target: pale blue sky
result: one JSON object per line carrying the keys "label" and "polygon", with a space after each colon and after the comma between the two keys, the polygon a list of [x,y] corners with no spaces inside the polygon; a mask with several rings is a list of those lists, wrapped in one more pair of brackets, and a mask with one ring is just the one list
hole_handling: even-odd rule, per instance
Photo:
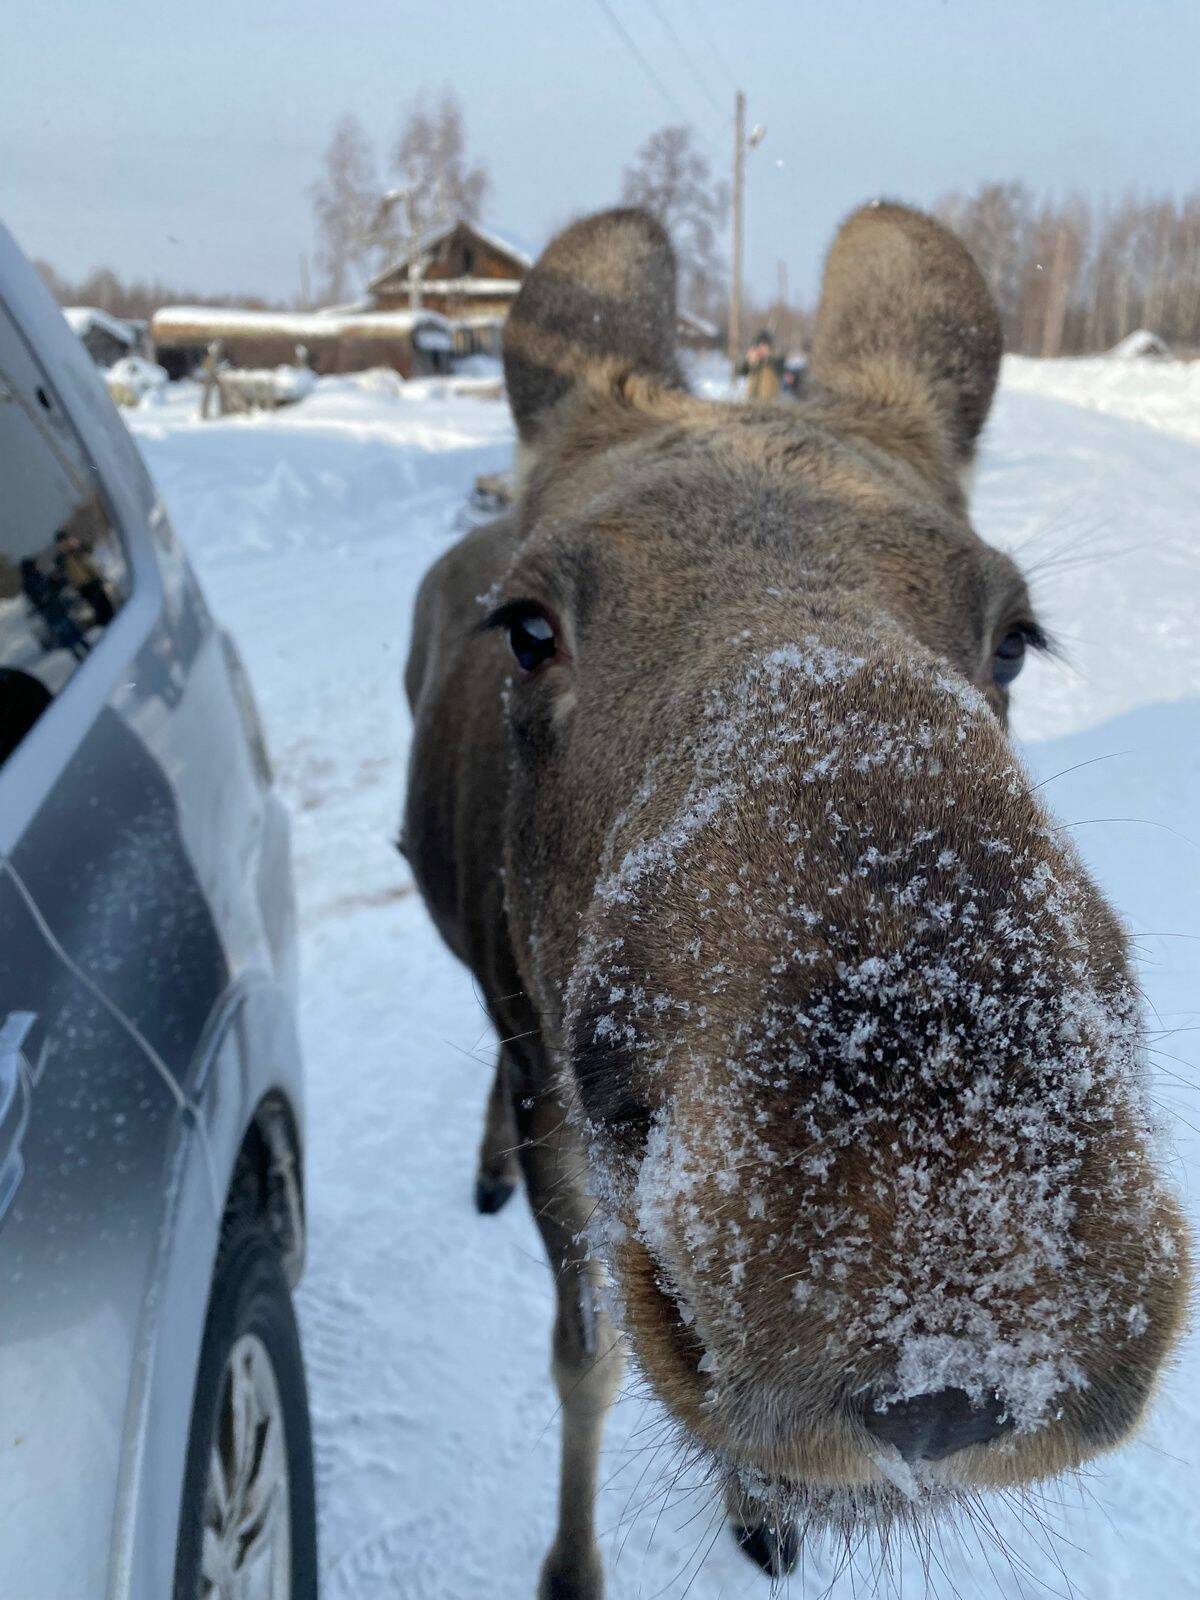
{"label": "pale blue sky", "polygon": [[[491,167],[489,221],[536,244],[569,215],[616,199],[621,167],[651,129],[680,117],[631,56],[596,0],[332,0],[42,0],[6,7],[0,55],[0,215],[26,249],[74,276],[99,263],[215,291],[296,292],[299,253],[312,247],[307,191],[334,118],[351,108],[386,146],[406,101],[423,87],[451,83],[466,102],[471,143]],[[768,136],[749,161],[747,245],[750,282],[770,292],[780,258],[800,293],[811,292],[829,236],[841,213],[877,192],[927,203],[946,188],[1015,175],[1056,194],[1076,188],[1098,197],[1135,187],[1178,190],[1200,184],[1200,0],[658,0],[723,112],[714,111],[648,0],[608,0],[724,169],[728,158],[733,87],[742,85]]]}

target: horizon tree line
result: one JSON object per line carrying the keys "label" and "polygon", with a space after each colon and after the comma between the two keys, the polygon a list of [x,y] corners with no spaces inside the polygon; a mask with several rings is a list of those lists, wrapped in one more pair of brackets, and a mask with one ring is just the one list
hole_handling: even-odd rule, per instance
{"label": "horizon tree line", "polygon": [[1015,352],[1048,357],[1100,352],[1111,348],[1130,333],[1145,327],[1179,349],[1200,348],[1200,189],[1183,196],[1130,194],[1117,202],[1094,202],[1078,193],[1059,200],[1038,197],[1025,183],[1015,182],[980,184],[973,192],[943,195],[932,210],[966,242],[986,278],[1003,320],[1007,348]]}

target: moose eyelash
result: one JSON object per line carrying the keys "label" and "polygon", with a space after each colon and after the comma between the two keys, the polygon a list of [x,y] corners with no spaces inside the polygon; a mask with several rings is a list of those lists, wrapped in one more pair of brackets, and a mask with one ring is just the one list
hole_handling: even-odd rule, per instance
{"label": "moose eyelash", "polygon": [[527,598],[516,598],[500,605],[489,612],[472,630],[479,634],[508,628],[514,622],[522,617],[534,614],[547,614],[547,608],[538,602]]}
{"label": "moose eyelash", "polygon": [[1012,631],[1019,633],[1028,647],[1040,653],[1057,656],[1061,653],[1056,641],[1037,621],[1027,618],[1012,624]]}

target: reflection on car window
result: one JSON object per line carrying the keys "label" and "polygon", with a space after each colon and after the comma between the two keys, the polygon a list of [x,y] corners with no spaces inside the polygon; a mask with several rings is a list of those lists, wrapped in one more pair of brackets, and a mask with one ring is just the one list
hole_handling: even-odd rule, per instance
{"label": "reflection on car window", "polygon": [[0,372],[0,760],[5,761],[49,704],[79,668],[129,594],[129,574],[126,556],[83,459],[69,460],[39,418],[40,393],[26,396]]}

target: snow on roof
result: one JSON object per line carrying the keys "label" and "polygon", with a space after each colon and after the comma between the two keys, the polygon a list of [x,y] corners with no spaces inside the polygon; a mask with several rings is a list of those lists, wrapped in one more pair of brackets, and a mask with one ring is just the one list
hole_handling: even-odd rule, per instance
{"label": "snow on roof", "polygon": [[85,306],[69,306],[62,308],[63,315],[76,336],[82,339],[95,328],[100,328],[131,348],[137,344],[137,334],[129,324],[98,308]]}
{"label": "snow on roof", "polygon": [[341,337],[360,338],[388,338],[410,334],[416,327],[432,325],[450,333],[453,323],[434,311],[361,312],[334,308],[330,311],[293,313],[220,307],[175,306],[161,308],[152,319],[152,334],[158,343],[202,343],[221,338],[255,337],[291,339],[301,343]]}
{"label": "snow on roof", "polygon": [[533,266],[533,256],[523,248],[510,236],[502,235],[477,223],[472,222],[467,224],[480,238],[500,253],[505,254],[516,260],[527,269]]}
{"label": "snow on roof", "polygon": [[373,302],[366,298],[360,300],[315,308],[314,314],[323,317],[363,313],[373,311]]}
{"label": "snow on roof", "polygon": [[439,244],[461,225],[499,253],[516,261],[526,269],[532,267],[533,257],[509,239],[478,223],[461,217],[449,223],[442,224],[420,235],[413,246],[403,252],[369,283],[368,287],[373,290],[409,265],[413,257],[425,255]]}
{"label": "snow on roof", "polygon": [[1169,355],[1169,348],[1163,339],[1148,329],[1140,329],[1133,332],[1118,342],[1109,352],[1111,356],[1124,359],[1130,359],[1162,357]]}
{"label": "snow on roof", "polygon": [[677,313],[677,319],[679,323],[689,330],[704,337],[713,338],[718,334],[718,328],[715,324],[695,313],[681,308]]}

